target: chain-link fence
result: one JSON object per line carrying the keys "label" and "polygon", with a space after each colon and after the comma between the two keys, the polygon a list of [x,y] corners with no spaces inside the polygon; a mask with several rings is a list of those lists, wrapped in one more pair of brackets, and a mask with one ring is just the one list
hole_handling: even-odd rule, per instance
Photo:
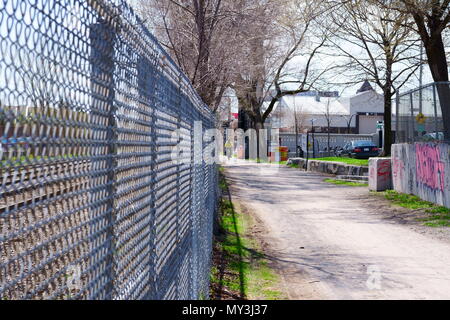
{"label": "chain-link fence", "polygon": [[212,245],[212,228],[217,199],[217,166],[202,163],[202,145],[193,137],[214,126],[214,117],[198,96],[187,79],[123,0],[0,0],[0,299],[207,299]]}
{"label": "chain-link fence", "polygon": [[442,112],[442,107],[447,108],[450,103],[450,82],[443,82],[439,83],[433,83],[411,91],[398,95],[396,99],[396,142],[401,143],[405,143],[435,141],[442,141],[446,140],[445,133],[444,118]]}

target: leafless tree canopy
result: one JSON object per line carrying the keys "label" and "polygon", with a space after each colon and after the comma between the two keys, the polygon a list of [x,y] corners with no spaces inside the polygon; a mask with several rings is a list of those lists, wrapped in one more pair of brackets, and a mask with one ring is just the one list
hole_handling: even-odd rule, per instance
{"label": "leafless tree canopy", "polygon": [[[450,23],[450,0],[376,0],[378,5],[411,17],[414,23],[406,25],[420,36],[426,52],[428,64],[432,75],[435,82],[445,82],[449,81],[449,73],[446,48],[444,35],[448,34]],[[450,87],[447,85],[438,85],[437,89],[441,106],[443,118],[445,139],[450,141]]]}
{"label": "leafless tree canopy", "polygon": [[[240,105],[250,117],[256,128],[261,128],[276,104],[283,96],[296,94],[308,91],[317,86],[323,75],[329,70],[331,66],[326,66],[317,58],[321,50],[326,47],[327,35],[318,26],[322,22],[323,12],[319,1],[286,1],[270,0],[251,11],[258,12],[247,30],[252,31],[247,34],[248,40],[245,44],[247,53],[241,61],[243,66],[234,78],[233,86],[236,92]],[[293,61],[297,63],[292,67]],[[263,108],[265,101],[267,105]]]}
{"label": "leafless tree canopy", "polygon": [[147,22],[174,59],[188,76],[205,103],[216,109],[219,104],[223,94],[230,81],[229,71],[232,67],[234,52],[237,42],[236,33],[239,29],[235,13],[230,1],[218,0],[139,0],[139,9]]}
{"label": "leafless tree canopy", "polygon": [[[325,44],[326,36],[317,33],[316,23],[321,14],[319,2],[310,0],[294,1],[266,0],[141,0],[139,8],[161,41],[188,76],[205,102],[216,111],[226,88],[233,88],[239,100],[240,107],[246,110],[255,122],[262,125],[269,115],[278,99],[287,94],[293,94],[310,90],[318,81],[326,68],[316,66],[314,59]],[[303,56],[303,62],[295,69],[287,67],[292,60]],[[262,110],[263,102],[273,97],[273,102],[266,110]]]}
{"label": "leafless tree canopy", "polygon": [[[386,131],[390,132],[391,101],[394,94],[403,86],[409,82],[423,62],[419,54],[419,44],[423,43],[427,56],[427,60],[435,81],[448,81],[448,68],[444,36],[450,24],[450,0],[216,0],[138,0],[141,13],[158,37],[193,83],[202,98],[213,110],[217,110],[226,90],[232,88],[238,99],[240,108],[245,110],[256,128],[262,128],[276,104],[283,96],[296,94],[321,87],[321,83],[328,81],[327,88],[338,77],[344,75],[348,85],[367,79],[377,85],[385,95]],[[444,115],[450,123],[450,105],[447,112],[443,110]],[[387,142],[389,154],[390,138],[388,132]],[[445,93],[440,92],[441,98],[446,98]],[[327,54],[333,58],[323,59]]]}
{"label": "leafless tree canopy", "polygon": [[422,63],[420,59],[420,38],[408,26],[412,19],[408,14],[387,7],[373,1],[354,0],[352,1],[341,1],[339,6],[328,14],[332,22],[331,32],[333,36],[331,41],[335,50],[332,55],[339,57],[341,62],[340,73],[344,75],[349,83],[353,83],[368,80],[377,85],[382,91],[384,95],[385,112],[385,153],[390,154],[392,141],[391,132],[392,99],[397,90],[404,86],[417,71]]}

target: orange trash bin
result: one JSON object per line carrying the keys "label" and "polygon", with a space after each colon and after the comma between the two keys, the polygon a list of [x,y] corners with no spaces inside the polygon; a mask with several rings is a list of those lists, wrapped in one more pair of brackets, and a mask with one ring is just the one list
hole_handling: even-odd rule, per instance
{"label": "orange trash bin", "polygon": [[281,161],[288,161],[289,157],[289,148],[287,147],[280,147],[280,155]]}

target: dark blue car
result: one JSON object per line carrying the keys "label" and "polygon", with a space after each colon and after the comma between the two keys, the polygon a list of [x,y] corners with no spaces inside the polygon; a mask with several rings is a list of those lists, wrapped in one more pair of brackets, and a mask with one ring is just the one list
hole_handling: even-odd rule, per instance
{"label": "dark blue car", "polygon": [[340,156],[347,156],[351,158],[364,159],[368,159],[372,157],[379,157],[381,150],[371,141],[352,141],[344,146],[343,150],[341,151]]}

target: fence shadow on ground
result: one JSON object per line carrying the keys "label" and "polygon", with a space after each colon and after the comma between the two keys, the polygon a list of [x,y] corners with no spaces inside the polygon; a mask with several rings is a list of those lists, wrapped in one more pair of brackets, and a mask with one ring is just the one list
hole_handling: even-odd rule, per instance
{"label": "fence shadow on ground", "polygon": [[212,276],[211,297],[215,300],[247,300],[252,293],[248,291],[254,290],[254,285],[249,285],[249,277],[251,272],[257,272],[264,260],[270,261],[274,259],[266,255],[253,247],[249,240],[251,231],[243,227],[243,219],[236,210],[234,205],[232,196],[224,176],[220,175],[220,183],[222,190],[222,196],[220,204],[220,215],[217,222],[219,226],[216,230],[215,241],[213,269]]}
{"label": "fence shadow on ground", "polygon": [[[221,175],[220,179],[223,195],[224,195],[221,200],[219,216],[217,222],[219,226],[217,234],[215,236],[216,244],[220,242],[221,246],[216,246],[214,252],[214,265],[217,266],[217,272],[216,281],[213,282],[212,287],[212,298],[215,300],[246,300],[246,287],[244,275],[244,259],[243,246],[241,238],[240,231],[238,227],[237,214],[234,207],[230,190],[223,175]],[[238,267],[238,273],[239,290],[232,290],[225,285],[225,277],[234,276],[236,275],[231,275],[228,266],[229,264],[233,264]],[[223,248],[223,245],[229,241],[230,237],[235,241],[234,246],[236,250],[235,254],[231,257],[228,251]],[[222,219],[226,210],[230,214],[232,226],[230,231],[228,228],[224,228]]]}

